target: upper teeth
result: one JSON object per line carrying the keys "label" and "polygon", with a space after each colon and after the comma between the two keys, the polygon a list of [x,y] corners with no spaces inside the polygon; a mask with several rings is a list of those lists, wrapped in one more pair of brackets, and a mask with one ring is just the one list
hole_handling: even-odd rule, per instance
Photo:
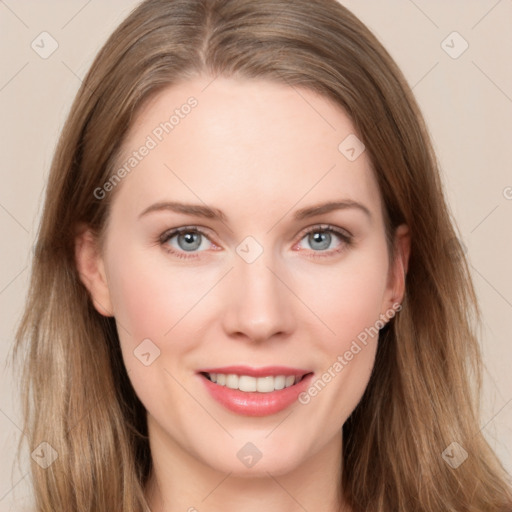
{"label": "upper teeth", "polygon": [[275,376],[255,377],[244,375],[213,373],[209,373],[207,374],[211,381],[220,385],[246,392],[270,392],[283,389],[291,386],[300,379],[292,375],[288,376],[281,375]]}

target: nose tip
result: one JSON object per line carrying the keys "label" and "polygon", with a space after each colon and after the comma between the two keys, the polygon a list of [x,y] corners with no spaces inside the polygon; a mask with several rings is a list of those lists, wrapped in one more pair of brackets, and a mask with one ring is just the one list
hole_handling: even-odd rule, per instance
{"label": "nose tip", "polygon": [[[227,284],[225,307],[223,313],[223,322],[226,333],[231,336],[244,337],[248,340],[255,342],[261,342],[277,336],[283,337],[291,332],[294,326],[294,316],[292,312],[291,294],[283,284],[282,280],[270,266],[268,261],[262,255],[249,264],[242,258],[238,261],[233,270]],[[248,241],[249,252],[254,249]]]}

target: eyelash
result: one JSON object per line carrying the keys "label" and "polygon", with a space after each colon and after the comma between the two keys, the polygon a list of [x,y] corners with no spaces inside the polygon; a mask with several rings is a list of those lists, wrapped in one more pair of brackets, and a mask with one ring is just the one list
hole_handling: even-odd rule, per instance
{"label": "eyelash", "polygon": [[[299,242],[309,234],[318,232],[334,234],[340,238],[342,242],[339,248],[333,249],[326,251],[317,251],[311,250],[314,254],[309,257],[318,258],[329,257],[343,252],[349,248],[353,243],[353,236],[329,224],[323,224],[310,227],[300,233]],[[195,233],[200,234],[210,240],[207,233],[195,226],[191,227],[186,226],[177,228],[164,232],[159,238],[159,243],[163,246],[171,239],[177,235],[188,233]],[[198,258],[198,253],[191,252],[188,256],[185,252],[177,251],[167,245],[164,249],[175,256],[182,259]]]}

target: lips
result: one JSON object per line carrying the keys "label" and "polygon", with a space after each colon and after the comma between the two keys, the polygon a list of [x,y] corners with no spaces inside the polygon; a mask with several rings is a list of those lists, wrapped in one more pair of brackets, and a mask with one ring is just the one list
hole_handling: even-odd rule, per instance
{"label": "lips", "polygon": [[304,369],[281,366],[254,368],[246,366],[229,366],[229,367],[201,369],[198,373],[212,398],[231,411],[240,414],[248,416],[263,416],[276,413],[290,406],[301,392],[307,388],[314,373]]}

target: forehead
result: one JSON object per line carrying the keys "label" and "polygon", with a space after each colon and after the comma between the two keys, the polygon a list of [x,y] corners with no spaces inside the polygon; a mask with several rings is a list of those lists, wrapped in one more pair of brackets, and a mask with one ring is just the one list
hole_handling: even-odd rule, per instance
{"label": "forehead", "polygon": [[381,209],[380,196],[369,158],[364,150],[354,161],[353,156],[361,150],[353,124],[342,108],[332,101],[309,90],[261,80],[219,78],[199,78],[172,86],[155,95],[137,115],[125,140],[117,167],[125,166],[129,171],[120,186],[119,195],[131,198],[130,204],[142,208],[150,201],[177,199],[203,202],[228,209],[230,205],[249,213],[271,211],[276,215],[295,205],[299,207],[330,199],[349,198],[364,202],[378,215]]}

